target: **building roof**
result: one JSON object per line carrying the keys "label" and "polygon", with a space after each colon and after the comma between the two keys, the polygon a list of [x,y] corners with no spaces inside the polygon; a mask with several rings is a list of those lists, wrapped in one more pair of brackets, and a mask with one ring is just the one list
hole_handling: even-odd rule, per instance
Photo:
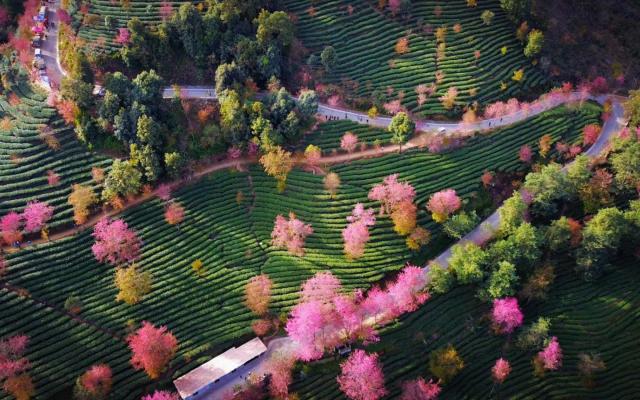
{"label": "building roof", "polygon": [[174,384],[180,396],[184,399],[194,394],[209,384],[225,376],[254,358],[266,352],[267,348],[260,339],[257,337],[249,341],[238,347],[233,347],[204,364],[175,380]]}

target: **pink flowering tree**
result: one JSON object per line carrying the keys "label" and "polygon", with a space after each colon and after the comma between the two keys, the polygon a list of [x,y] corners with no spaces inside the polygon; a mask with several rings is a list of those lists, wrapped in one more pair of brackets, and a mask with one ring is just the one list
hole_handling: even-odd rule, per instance
{"label": "pink flowering tree", "polygon": [[426,285],[426,274],[421,268],[411,265],[407,265],[400,273],[395,281],[386,289],[396,305],[394,309],[397,315],[407,312],[413,312],[422,304],[428,300],[429,296],[424,290]]}
{"label": "pink flowering tree", "polygon": [[122,45],[127,45],[130,41],[130,35],[131,37],[129,30],[126,28],[118,28],[118,32],[115,38],[115,42]]}
{"label": "pink flowering tree", "polygon": [[406,202],[413,202],[416,194],[415,190],[411,184],[407,182],[398,182],[398,174],[392,174],[385,178],[381,184],[376,185],[369,191],[368,196],[369,200],[378,201],[381,203],[380,215],[384,215],[384,213],[391,214],[399,204]]}
{"label": "pink flowering tree", "polygon": [[457,195],[455,189],[446,189],[432,195],[427,204],[427,208],[432,214],[433,220],[440,223],[446,221],[450,215],[456,212],[461,206],[461,200]]}
{"label": "pink flowering tree", "polygon": [[544,349],[537,354],[537,358],[545,370],[555,370],[559,369],[562,365],[563,353],[557,338],[554,335]]}
{"label": "pink flowering tree", "polygon": [[346,361],[341,364],[341,373],[337,380],[340,388],[348,398],[355,400],[376,400],[381,398],[388,393],[384,386],[384,377],[381,366],[378,360],[378,354],[368,354],[359,349],[352,353]]}
{"label": "pink flowering tree", "polygon": [[156,391],[152,394],[151,394],[143,396],[141,400],[180,400],[180,398],[178,394],[167,391]]}
{"label": "pink flowering tree", "polygon": [[167,184],[160,184],[157,188],[155,192],[157,197],[164,201],[169,201],[171,198],[171,186]]}
{"label": "pink flowering tree", "polygon": [[520,148],[519,153],[519,158],[521,162],[526,163],[531,163],[533,153],[531,147],[528,145],[524,145]]}
{"label": "pink flowering tree", "polygon": [[317,273],[302,284],[301,288],[300,297],[301,301],[305,302],[316,301],[325,304],[331,302],[336,295],[341,291],[342,287],[339,279],[329,271],[322,271]]}
{"label": "pink flowering tree", "polygon": [[500,299],[496,299],[493,301],[492,320],[497,332],[505,334],[511,333],[523,323],[523,315],[521,311],[516,298],[511,297]]}
{"label": "pink flowering tree", "polygon": [[416,379],[418,380],[407,381],[402,384],[402,394],[399,400],[436,400],[442,389],[440,386],[432,380],[426,381],[422,378]]}
{"label": "pink flowering tree", "polygon": [[589,146],[595,143],[600,134],[601,128],[598,124],[588,124],[583,129],[583,145]]}
{"label": "pink flowering tree", "polygon": [[314,232],[310,224],[306,224],[297,218],[293,212],[289,212],[289,221],[281,215],[277,215],[275,221],[274,228],[271,234],[272,243],[275,247],[287,249],[289,253],[299,256],[304,256],[304,244],[307,237]]}
{"label": "pink flowering tree", "polygon": [[347,132],[342,136],[340,144],[341,149],[347,151],[348,153],[352,153],[356,148],[358,144],[358,136],[351,132]]}
{"label": "pink flowering tree", "polygon": [[34,201],[35,202],[29,202],[23,212],[23,218],[25,222],[24,230],[27,232],[33,232],[40,231],[52,217],[54,211],[53,207],[46,204],[46,203]]}
{"label": "pink flowering tree", "polygon": [[301,302],[294,307],[287,322],[285,329],[289,337],[297,344],[296,355],[300,360],[309,361],[321,358],[325,351],[323,330],[328,321],[326,319],[327,316],[321,303],[313,301],[311,302]]}
{"label": "pink flowering tree", "polygon": [[141,245],[141,241],[134,230],[129,229],[127,223],[120,219],[110,221],[106,218],[103,218],[95,225],[93,234],[95,241],[92,247],[92,251],[96,259],[100,262],[108,262],[114,265],[118,265],[131,262],[138,258]]}
{"label": "pink flowering tree", "polygon": [[106,399],[112,387],[112,370],[108,365],[104,364],[93,365],[93,366],[77,379],[74,391],[75,397],[79,399],[94,399],[99,400]]}
{"label": "pink flowering tree", "polygon": [[60,181],[60,177],[57,173],[52,170],[48,170],[47,173],[47,182],[49,186],[54,186],[58,185]]}
{"label": "pink flowering tree", "polygon": [[0,232],[5,243],[9,245],[13,244],[13,243],[22,239],[22,234],[20,230],[22,223],[22,216],[15,212],[10,212],[2,217],[0,220]]}
{"label": "pink flowering tree", "polygon": [[25,372],[30,366],[29,361],[23,356],[26,349],[29,339],[26,335],[16,335],[0,341],[0,381],[17,376]]}
{"label": "pink flowering tree", "polygon": [[374,209],[364,209],[364,206],[359,202],[354,208],[352,215],[347,217],[348,224],[346,228],[342,231],[342,235],[344,243],[344,251],[348,259],[356,259],[363,256],[366,243],[368,242],[370,237],[369,232],[369,227],[375,224]]}
{"label": "pink flowering tree", "polygon": [[158,328],[145,320],[140,328],[126,339],[132,352],[131,364],[138,370],[143,369],[151,379],[157,379],[165,368],[169,361],[173,358],[178,347],[178,342],[174,335],[168,331],[166,326],[162,326]]}
{"label": "pink flowering tree", "polygon": [[511,371],[511,367],[509,362],[503,358],[499,358],[496,362],[491,371],[493,379],[496,383],[501,384],[506,380]]}
{"label": "pink flowering tree", "polygon": [[271,375],[269,386],[269,393],[275,398],[286,399],[288,396],[288,388],[292,381],[292,370],[295,363],[295,358],[283,352],[280,352],[270,357],[265,368]]}
{"label": "pink flowering tree", "polygon": [[171,2],[166,1],[162,1],[161,4],[159,11],[159,14],[162,20],[165,21],[170,18],[173,13],[173,7]]}

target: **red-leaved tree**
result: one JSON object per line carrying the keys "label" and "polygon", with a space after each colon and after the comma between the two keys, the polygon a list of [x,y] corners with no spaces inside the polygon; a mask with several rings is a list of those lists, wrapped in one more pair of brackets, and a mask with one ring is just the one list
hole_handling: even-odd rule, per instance
{"label": "red-leaved tree", "polygon": [[588,124],[583,129],[583,144],[588,146],[594,144],[600,134],[601,130],[600,126],[596,124]]}
{"label": "red-leaved tree", "polygon": [[79,399],[94,400],[102,400],[107,398],[112,386],[112,372],[110,367],[105,364],[98,364],[93,366],[77,379],[74,391],[75,398]]}
{"label": "red-leaved tree", "polygon": [[138,258],[141,245],[141,242],[134,230],[128,228],[127,223],[120,219],[110,221],[105,217],[98,222],[94,228],[93,234],[95,241],[92,247],[92,251],[96,259],[100,262],[108,262],[115,265],[131,262]]}
{"label": "red-leaved tree", "polygon": [[144,369],[151,379],[157,379],[165,368],[168,363],[174,356],[178,346],[178,342],[174,335],[168,331],[166,326],[162,326],[157,328],[151,323],[144,321],[141,328],[127,338],[128,343],[132,353],[131,363],[135,369]]}
{"label": "red-leaved tree", "polygon": [[13,244],[13,243],[22,239],[22,235],[20,230],[22,222],[22,216],[15,212],[11,212],[0,218],[0,232],[5,243],[9,245]]}
{"label": "red-leaved tree", "polygon": [[524,145],[520,148],[519,153],[519,159],[524,163],[529,163],[531,162],[533,153],[531,147],[528,145]]}
{"label": "red-leaved tree", "polygon": [[295,357],[282,352],[272,356],[268,361],[265,369],[271,374],[269,386],[270,394],[275,398],[286,399],[288,395],[288,388],[292,381],[292,369],[295,363]]}
{"label": "red-leaved tree", "polygon": [[341,364],[341,373],[337,380],[340,388],[348,398],[355,400],[376,400],[382,398],[387,392],[384,386],[384,377],[381,366],[378,360],[378,354],[368,354],[359,349],[353,352],[345,362]]}
{"label": "red-leaved tree", "polygon": [[165,210],[164,216],[165,220],[168,224],[173,225],[180,224],[184,220],[184,216],[185,210],[180,204],[176,202],[171,202],[173,203],[168,204]]}
{"label": "red-leaved tree", "polygon": [[272,242],[273,245],[279,248],[285,248],[292,254],[299,256],[304,256],[304,244],[307,236],[313,233],[313,229],[310,224],[306,224],[302,221],[296,218],[295,213],[291,212],[289,214],[289,221],[281,215],[277,215],[275,221],[274,228],[271,234]]}

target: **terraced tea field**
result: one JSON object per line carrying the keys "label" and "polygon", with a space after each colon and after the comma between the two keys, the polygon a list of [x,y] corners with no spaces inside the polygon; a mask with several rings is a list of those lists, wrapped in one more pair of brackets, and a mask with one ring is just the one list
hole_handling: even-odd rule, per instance
{"label": "terraced tea field", "polygon": [[[297,18],[297,35],[311,52],[319,55],[324,46],[331,45],[335,48],[338,60],[335,69],[325,76],[324,82],[339,84],[344,87],[344,82],[357,81],[355,92],[358,96],[368,97],[375,91],[386,93],[390,87],[394,98],[403,93],[402,105],[419,116],[442,114],[446,111],[438,99],[452,87],[458,88],[457,104],[465,105],[475,101],[486,103],[515,96],[521,96],[547,84],[547,77],[523,55],[523,47],[514,34],[515,28],[500,7],[498,0],[479,1],[477,7],[468,7],[466,0],[411,2],[411,18],[393,16],[389,11],[381,12],[377,7],[378,2],[371,0],[349,1],[350,10],[343,1],[333,0],[318,2],[307,0],[286,0],[287,7]],[[420,84],[429,85],[436,82],[436,71],[441,71],[443,77],[437,84],[437,92],[420,106],[415,88]],[[434,31],[441,27],[447,27],[445,58],[436,61],[437,44]],[[409,52],[399,55],[393,49],[400,38],[408,38]],[[495,14],[490,25],[485,25],[480,17],[482,12],[487,10]],[[524,78],[518,82],[512,80],[514,71],[524,68]],[[506,46],[506,54],[501,52]],[[476,50],[480,56],[476,60]]]}
{"label": "terraced tea field", "polygon": [[[108,158],[90,153],[78,141],[72,128],[65,124],[55,109],[46,105],[46,96],[31,89],[27,83],[16,85],[14,93],[10,94],[11,101],[5,96],[0,96],[0,118],[4,126],[0,130],[0,216],[10,211],[21,211],[30,200],[37,200],[46,202],[55,207],[54,216],[48,226],[52,228],[72,221],[72,210],[66,201],[73,183],[92,183],[91,168],[95,166],[106,168],[111,164]],[[48,144],[43,138],[42,128],[47,126],[51,128],[48,134],[54,137],[59,146]],[[48,184],[48,170],[58,174],[60,179],[59,183],[53,186]]]}
{"label": "terraced tea field", "polygon": [[[421,376],[429,379],[428,360],[431,351],[450,343],[454,345],[463,359],[465,366],[461,373],[444,387],[440,399],[483,398],[577,398],[584,399],[635,398],[640,389],[638,370],[640,366],[638,332],[640,328],[640,312],[635,304],[640,301],[637,289],[639,281],[636,271],[636,259],[620,260],[615,271],[596,283],[586,283],[577,277],[570,262],[562,263],[555,268],[558,275],[547,300],[541,304],[524,305],[525,324],[535,321],[538,316],[550,317],[551,321],[550,334],[557,336],[564,352],[563,368],[559,371],[547,373],[543,379],[532,376],[531,353],[523,352],[505,337],[492,335],[485,315],[490,312],[490,305],[481,303],[469,287],[459,287],[444,295],[433,298],[416,312],[406,315],[395,324],[386,328],[379,343],[367,347],[367,351],[379,353],[391,398],[397,398],[401,392],[400,383]],[[311,366],[304,380],[298,379],[290,390],[305,399],[345,399],[335,380],[339,370],[336,363]],[[596,351],[606,363],[607,369],[597,375],[594,389],[587,389],[581,382],[577,367],[579,353]],[[500,356],[511,362],[512,372],[501,387],[494,385],[489,370]]]}
{"label": "terraced tea field", "polygon": [[[78,36],[90,42],[101,42],[107,51],[112,51],[117,50],[120,46],[114,40],[118,31],[117,28],[121,28],[126,27],[129,20],[135,17],[144,23],[153,25],[161,23],[163,19],[161,12],[161,8],[164,2],[160,0],[140,1],[141,0],[126,1],[127,7],[123,6],[125,2],[106,0],[90,0],[86,2],[89,6],[89,13],[85,20],[89,23],[81,25]],[[183,3],[190,2],[183,0],[167,2],[165,3],[172,5],[174,12]],[[107,27],[105,23],[105,19],[108,15],[111,19],[112,27]],[[81,19],[83,14],[78,14]],[[196,4],[201,2],[192,2]]]}
{"label": "terraced tea field", "polygon": [[[173,375],[178,376],[206,359],[198,355],[208,350],[215,354],[250,332],[251,315],[242,303],[243,287],[249,277],[266,272],[275,282],[273,308],[276,313],[287,310],[296,300],[295,293],[301,282],[318,270],[330,269],[343,280],[346,287],[364,287],[381,279],[385,273],[399,269],[413,257],[420,263],[436,254],[449,243],[423,209],[429,194],[451,186],[467,199],[479,186],[479,178],[485,169],[511,171],[525,168],[517,159],[518,148],[525,143],[535,144],[545,132],[570,142],[579,140],[582,127],[597,120],[600,108],[588,104],[577,112],[561,108],[490,135],[471,139],[464,148],[439,155],[416,151],[382,157],[333,167],[343,180],[337,199],[330,200],[322,187],[322,177],[296,170],[290,174],[285,194],[277,194],[274,181],[255,166],[247,172],[223,172],[212,175],[180,190],[174,196],[186,209],[185,221],[178,227],[165,223],[161,201],[154,200],[126,212],[122,217],[139,233],[143,243],[140,265],[153,275],[153,291],[139,304],[131,306],[115,302],[116,289],[113,284],[113,267],[95,262],[90,250],[92,239],[89,232],[8,255],[9,270],[5,280],[15,289],[22,287],[31,298],[15,299],[3,305],[2,315],[13,315],[13,309],[24,302],[24,310],[32,319],[12,319],[0,328],[0,336],[31,330],[35,326],[44,331],[48,325],[38,326],[39,315],[47,314],[52,327],[47,335],[33,335],[29,357],[35,364],[33,374],[37,388],[65,388],[73,384],[73,379],[97,359],[105,360],[115,371],[114,387],[118,388],[118,399],[135,399],[148,381],[141,373],[133,371],[128,362],[129,353],[120,339],[126,335],[128,321],[140,322],[144,320],[168,325],[180,342],[179,357],[173,362]],[[371,231],[371,240],[362,259],[348,263],[343,256],[340,233],[354,204],[359,201],[375,207],[366,198],[368,189],[395,171],[415,185],[420,209],[419,223],[433,231],[434,241],[423,254],[413,255],[407,250],[403,239],[394,233],[388,218],[382,217]],[[298,259],[269,245],[275,214],[293,211],[304,221],[313,225],[314,233],[306,240],[306,257]],[[72,320],[61,310],[69,295],[79,296],[83,304],[80,320]],[[190,265],[198,259],[204,263],[204,274],[198,277]],[[62,345],[72,341],[84,344],[72,350]],[[91,357],[80,356],[91,348]],[[99,357],[102,348],[109,353]],[[485,156],[490,147],[493,157]]]}

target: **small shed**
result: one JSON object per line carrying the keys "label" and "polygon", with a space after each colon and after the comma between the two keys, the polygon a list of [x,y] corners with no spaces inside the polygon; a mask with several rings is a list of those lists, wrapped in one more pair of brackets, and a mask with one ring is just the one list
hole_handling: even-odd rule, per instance
{"label": "small shed", "polygon": [[267,348],[261,340],[257,337],[240,346],[232,348],[186,374],[174,380],[174,384],[181,398],[185,400],[191,400],[196,399],[199,394],[214,387],[222,378],[234,372],[239,368],[260,356],[266,352]]}

